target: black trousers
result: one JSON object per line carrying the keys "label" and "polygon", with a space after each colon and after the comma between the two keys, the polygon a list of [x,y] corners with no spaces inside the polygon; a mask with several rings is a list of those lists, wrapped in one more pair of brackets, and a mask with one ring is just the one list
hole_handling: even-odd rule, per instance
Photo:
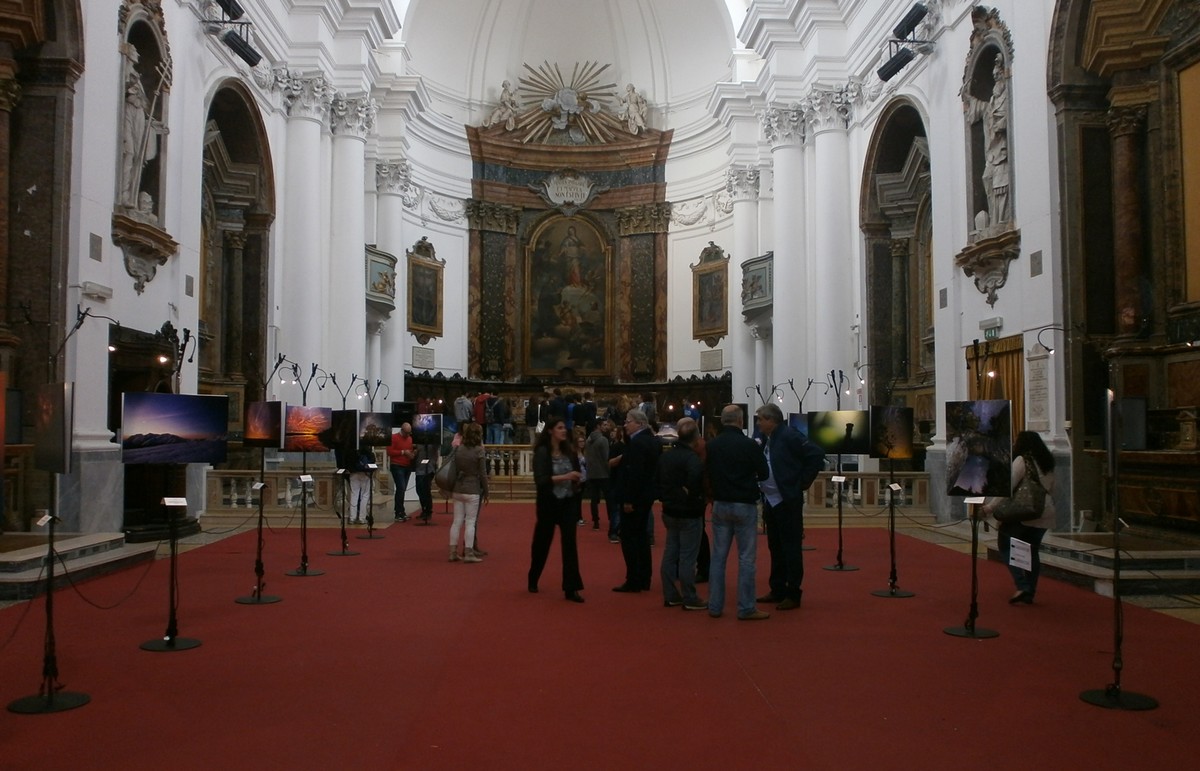
{"label": "black trousers", "polygon": [[803,539],[803,500],[784,500],[777,507],[764,502],[763,515],[771,560],[769,583],[771,593],[780,598],[800,599],[804,572],[802,543]]}
{"label": "black trousers", "polygon": [[652,561],[649,535],[647,531],[649,520],[649,507],[639,507],[635,505],[632,511],[622,511],[620,522],[620,535],[621,547],[626,566],[625,584],[643,590],[650,589],[652,572]]}
{"label": "black trousers", "polygon": [[544,569],[553,540],[556,526],[561,532],[561,551],[563,568],[562,589],[565,593],[584,589],[580,573],[576,540],[577,534],[577,496],[559,499],[552,496],[546,499],[539,499],[536,509],[536,518],[531,547],[531,564],[528,576],[529,586],[536,586]]}

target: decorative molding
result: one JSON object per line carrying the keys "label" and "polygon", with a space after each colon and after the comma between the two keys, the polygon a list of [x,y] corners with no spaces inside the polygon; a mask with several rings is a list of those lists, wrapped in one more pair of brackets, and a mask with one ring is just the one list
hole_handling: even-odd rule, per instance
{"label": "decorative molding", "polygon": [[[1162,27],[1169,10],[1177,4],[1172,0],[1092,0],[1084,26],[1084,35],[1080,60],[1085,69],[1103,78],[1111,78],[1117,71],[1142,69],[1157,63],[1170,42],[1170,34],[1156,34]],[[1177,5],[1184,6],[1191,4],[1184,2]]]}
{"label": "decorative molding", "polygon": [[552,208],[569,217],[586,207],[598,195],[609,189],[598,186],[590,177],[575,170],[565,169],[553,173],[528,186],[533,191]]}
{"label": "decorative molding", "polygon": [[376,163],[376,182],[377,192],[381,194],[392,194],[399,195],[404,193],[411,183],[411,166],[407,160],[402,159],[395,161],[380,161]]}
{"label": "decorative molding", "polygon": [[955,266],[961,268],[966,276],[974,278],[974,284],[979,291],[987,296],[987,304],[994,307],[998,297],[998,292],[1006,283],[1010,263],[1020,255],[1020,230],[1011,230],[1001,234],[980,240],[964,248],[955,258]]}
{"label": "decorative molding", "polygon": [[462,222],[465,218],[465,204],[464,200],[433,195],[429,195],[427,199],[429,211],[437,218],[445,222]]}
{"label": "decorative molding", "polygon": [[134,288],[139,295],[143,292],[146,284],[153,280],[158,266],[165,264],[169,257],[177,252],[178,245],[167,232],[153,224],[141,221],[122,214],[114,214],[112,218],[112,240],[123,251],[125,267],[128,274],[135,279]]}
{"label": "decorative molding", "polygon": [[618,235],[623,237],[634,235],[667,232],[671,216],[672,205],[664,202],[622,208],[615,210],[617,221]]}
{"label": "decorative molding", "polygon": [[773,252],[770,251],[761,256],[745,260],[742,264],[742,285],[741,298],[743,315],[748,317],[760,311],[769,311],[773,304]]}
{"label": "decorative molding", "polygon": [[0,110],[8,112],[12,111],[20,101],[22,90],[20,85],[14,77],[4,77],[0,79]]}
{"label": "decorative molding", "polygon": [[862,85],[854,80],[842,86],[813,86],[806,100],[807,106],[806,111],[814,131],[833,130],[844,130],[848,128],[853,114],[853,107],[862,101],[863,95]]}
{"label": "decorative molding", "polygon": [[324,121],[328,114],[333,100],[337,92],[328,78],[322,73],[308,75],[279,66],[272,71],[274,77],[272,89],[282,92],[284,107],[289,117],[307,118]]}
{"label": "decorative molding", "polygon": [[516,235],[520,219],[521,210],[519,207],[476,200],[468,200],[465,205],[465,211],[470,229],[505,233],[511,235]]}
{"label": "decorative molding", "polygon": [[1110,135],[1114,138],[1130,135],[1137,135],[1142,132],[1146,124],[1148,110],[1145,105],[1126,107],[1115,107],[1106,112],[1106,121]]}

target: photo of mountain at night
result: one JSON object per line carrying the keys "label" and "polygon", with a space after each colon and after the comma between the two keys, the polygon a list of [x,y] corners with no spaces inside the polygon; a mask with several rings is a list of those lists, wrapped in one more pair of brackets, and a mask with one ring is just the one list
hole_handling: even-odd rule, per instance
{"label": "photo of mountain at night", "polygon": [[127,464],[161,464],[218,463],[227,460],[228,397],[223,395],[201,395],[128,392],[123,394],[122,413],[122,461]]}
{"label": "photo of mountain at night", "polygon": [[285,411],[285,433],[284,450],[291,452],[327,452],[330,448],[321,440],[320,435],[329,431],[332,426],[332,409],[327,407],[313,407],[288,405]]}
{"label": "photo of mountain at night", "polygon": [[279,401],[270,401],[266,402],[251,402],[247,404],[244,420],[244,430],[243,445],[270,448],[281,448],[283,440],[283,403]]}

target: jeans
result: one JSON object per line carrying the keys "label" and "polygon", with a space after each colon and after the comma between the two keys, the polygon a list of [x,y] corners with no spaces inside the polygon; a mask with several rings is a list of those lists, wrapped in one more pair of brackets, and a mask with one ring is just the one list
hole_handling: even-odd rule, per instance
{"label": "jeans", "polygon": [[353,472],[348,475],[348,503],[349,507],[347,515],[350,521],[355,522],[365,519],[368,513],[370,477],[366,472]]}
{"label": "jeans", "polygon": [[704,521],[702,517],[685,518],[670,516],[664,512],[662,519],[666,530],[664,548],[660,570],[664,601],[672,603],[683,602],[690,605],[699,605],[695,583],[697,558]]}
{"label": "jeans", "polygon": [[610,539],[618,538],[620,533],[620,527],[622,506],[617,493],[617,485],[611,484],[607,488],[606,503],[609,519],[608,535]]}
{"label": "jeans", "polygon": [[804,574],[802,545],[803,537],[803,499],[781,501],[779,505],[764,504],[764,521],[766,525],[771,564],[769,582],[771,593],[775,598],[801,600],[801,586]]}
{"label": "jeans", "polygon": [[716,614],[723,612],[725,589],[726,564],[732,541],[736,539],[738,554],[737,609],[739,617],[749,615],[755,611],[756,571],[757,505],[752,503],[714,501],[712,508],[712,554],[709,573],[709,612]]}
{"label": "jeans", "polygon": [[486,440],[487,444],[507,444],[507,433],[503,424],[496,423],[487,425],[486,430]]}
{"label": "jeans", "polygon": [[454,492],[453,497],[453,506],[454,516],[449,535],[449,546],[457,548],[460,531],[465,523],[465,531],[463,539],[465,548],[473,548],[475,544],[476,523],[480,507],[480,495]]}
{"label": "jeans", "polygon": [[[1020,523],[1002,524],[998,530],[997,543],[999,555],[1011,574],[1017,589],[1030,595],[1031,597],[1035,595],[1040,573],[1040,544],[1047,530],[1043,528],[1030,527],[1021,522]],[[1012,538],[1030,543],[1031,569],[1027,571],[1009,564]]]}
{"label": "jeans", "polygon": [[394,512],[395,516],[401,516],[404,512],[404,506],[405,496],[408,485],[408,480],[411,473],[411,468],[398,465],[399,464],[390,464],[389,469],[394,482],[395,489],[394,500]]}

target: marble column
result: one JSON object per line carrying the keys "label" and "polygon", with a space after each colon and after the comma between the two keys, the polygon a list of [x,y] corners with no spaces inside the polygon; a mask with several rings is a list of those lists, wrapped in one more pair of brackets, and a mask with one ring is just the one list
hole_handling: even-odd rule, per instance
{"label": "marble column", "polygon": [[731,359],[727,364],[732,375],[732,394],[745,394],[756,371],[754,343],[749,326],[744,322],[742,314],[743,294],[735,289],[742,285],[741,263],[758,255],[758,202],[759,172],[755,167],[733,166],[727,170],[726,189],[733,195],[733,245],[728,286],[730,287],[728,316],[729,320]]}
{"label": "marble column", "polygon": [[[814,189],[809,197],[813,211],[813,230],[812,281],[805,299],[807,327],[815,332],[812,363],[819,372],[838,371],[853,379],[857,352],[852,328],[856,323],[855,310],[859,305],[853,272],[858,260],[858,251],[851,222],[850,165],[847,131],[854,90],[848,87],[812,89],[809,96],[809,118],[814,167],[813,171]],[[817,405],[823,398],[830,403],[818,405],[826,410],[836,407],[836,396],[832,393],[814,400]]]}
{"label": "marble column", "polygon": [[[809,330],[802,293],[807,282],[805,273],[806,205],[804,197],[804,144],[806,129],[806,109],[796,103],[788,106],[770,108],[761,116],[764,134],[772,149],[775,200],[774,213],[774,275],[775,297],[787,297],[787,302],[774,302],[772,325],[788,330],[787,343],[772,346],[771,377],[801,380],[811,375],[810,353],[802,341],[807,338]],[[772,383],[761,384],[767,390]]]}
{"label": "marble column", "polygon": [[388,384],[393,400],[404,400],[405,344],[409,338],[407,332],[407,292],[408,282],[406,248],[403,235],[403,196],[409,184],[410,172],[407,160],[379,161],[376,167],[377,203],[377,247],[397,257],[394,306],[390,322],[382,333],[381,346],[380,378]]}
{"label": "marble column", "polygon": [[367,332],[365,230],[365,166],[366,136],[373,129],[378,108],[374,100],[369,97],[346,98],[339,95],[334,98],[331,107],[332,152],[331,209],[331,253],[328,268],[330,317],[327,322],[329,362],[326,368],[349,383],[351,374],[363,376],[367,368],[366,345]]}
{"label": "marble column", "polygon": [[1116,321],[1118,334],[1128,336],[1138,333],[1143,318],[1148,312],[1142,306],[1141,292],[1143,268],[1142,248],[1143,214],[1141,197],[1139,153],[1147,115],[1146,106],[1118,107],[1108,110],[1108,125],[1112,140],[1113,204],[1114,208],[1113,241],[1115,276]]}
{"label": "marble column", "polygon": [[224,318],[226,323],[225,346],[223,368],[225,374],[232,380],[244,381],[243,365],[244,337],[244,258],[245,236],[240,232],[226,231],[224,235],[226,259],[225,304]]}
{"label": "marble column", "polygon": [[[754,353],[754,374],[755,382],[749,385],[751,396],[747,398],[751,414],[762,403],[754,389],[756,385],[764,398],[769,398],[773,381],[772,366],[771,343],[772,322],[764,319],[751,324],[749,328],[753,341]],[[748,391],[744,389],[740,391],[734,391],[735,400],[739,399]],[[752,422],[746,428],[752,428]]]}
{"label": "marble column", "polygon": [[[2,61],[0,65],[0,148],[3,152],[0,156],[0,307],[9,308],[8,276],[11,268],[9,204],[11,136],[11,115],[20,98],[21,90],[15,76],[15,65],[10,61]],[[0,317],[0,370],[11,378],[15,351],[20,342],[8,325],[6,315]],[[13,385],[10,378],[9,385]]]}
{"label": "marble column", "polygon": [[[367,333],[367,357],[368,361],[366,375],[367,382],[373,386],[377,379],[387,384],[388,382],[383,376],[381,363],[382,359],[382,339],[388,322],[380,321],[369,323]],[[381,410],[381,406],[377,404],[374,409]],[[392,393],[390,382],[389,385],[389,394]]]}
{"label": "marble column", "polygon": [[321,236],[321,192],[323,185],[321,170],[322,132],[333,94],[333,87],[322,74],[311,77],[287,77],[284,102],[288,112],[283,205],[284,218],[280,272],[282,276],[280,352],[299,364],[306,376],[311,363],[320,363],[323,340],[322,296],[325,272],[322,259]]}

